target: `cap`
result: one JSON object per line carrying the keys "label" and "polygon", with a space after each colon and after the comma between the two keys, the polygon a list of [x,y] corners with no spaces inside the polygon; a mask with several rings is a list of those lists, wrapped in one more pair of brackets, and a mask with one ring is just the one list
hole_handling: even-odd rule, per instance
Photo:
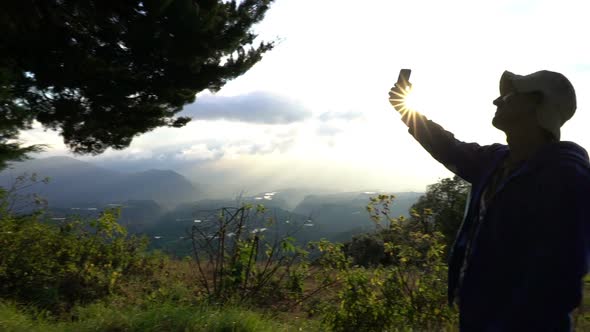
{"label": "cap", "polygon": [[575,91],[572,84],[563,74],[546,70],[542,70],[528,75],[517,75],[506,70],[502,75],[500,81],[500,94],[504,95],[510,92],[541,92],[543,96],[542,102],[536,111],[537,119],[539,125],[553,134],[556,139],[560,140],[560,129],[562,125],[574,115],[577,105]]}

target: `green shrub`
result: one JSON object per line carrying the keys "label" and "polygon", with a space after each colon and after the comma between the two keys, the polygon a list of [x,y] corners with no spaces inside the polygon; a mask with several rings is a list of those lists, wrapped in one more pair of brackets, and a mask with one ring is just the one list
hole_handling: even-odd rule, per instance
{"label": "green shrub", "polygon": [[375,266],[379,264],[383,263],[385,257],[384,242],[379,233],[362,233],[364,234],[355,235],[350,242],[346,244],[345,250],[347,255],[353,258],[353,264],[365,267]]}
{"label": "green shrub", "polygon": [[124,228],[117,223],[118,210],[106,210],[98,219],[87,221],[73,220],[57,225],[43,222],[40,215],[16,216],[8,212],[5,206],[0,206],[0,291],[0,297],[57,311],[66,310],[77,302],[85,303],[105,296],[111,293],[123,275],[148,272],[149,267],[143,256],[146,241],[135,237],[128,237]]}
{"label": "green shrub", "polygon": [[391,324],[391,320],[386,314],[386,310],[383,299],[380,293],[380,270],[367,270],[363,268],[356,268],[343,273],[343,289],[338,293],[339,304],[337,309],[328,307],[325,313],[324,321],[332,331],[385,331]]}
{"label": "green shrub", "polygon": [[[338,295],[338,305],[324,307],[324,323],[331,331],[381,331],[416,330],[439,331],[456,325],[457,317],[456,311],[448,306],[446,294],[447,266],[444,260],[444,237],[440,232],[432,231],[427,233],[423,223],[415,224],[410,220],[403,218],[393,218],[389,216],[389,207],[393,200],[393,196],[381,195],[372,199],[367,209],[371,214],[372,220],[379,225],[379,236],[384,239],[383,247],[384,255],[388,256],[390,264],[369,270],[355,267],[340,270],[339,277],[342,281],[342,287]],[[413,210],[413,220],[423,220],[421,215]]]}
{"label": "green shrub", "polygon": [[0,302],[0,331],[7,332],[43,332],[62,331],[54,326],[50,326],[42,315],[31,313],[33,312],[26,312],[19,310],[17,306],[11,303]]}
{"label": "green shrub", "polygon": [[[296,305],[313,294],[317,294],[330,283],[329,276],[311,271],[309,267],[309,251],[303,247],[298,245],[295,238],[286,234],[266,236],[259,230],[274,227],[275,221],[263,205],[244,204],[241,208],[222,208],[216,211],[215,218],[217,222],[213,224],[196,224],[191,227],[191,236],[195,266],[195,273],[205,299],[211,303],[224,304],[254,305],[260,307],[271,307]],[[304,281],[315,278],[318,289],[306,289]]]}

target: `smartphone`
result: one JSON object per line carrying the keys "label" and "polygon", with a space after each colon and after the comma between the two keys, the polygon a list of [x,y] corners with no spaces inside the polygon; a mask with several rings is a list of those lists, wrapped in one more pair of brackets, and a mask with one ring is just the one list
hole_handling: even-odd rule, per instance
{"label": "smartphone", "polygon": [[398,85],[407,86],[409,82],[411,71],[411,69],[401,69],[399,73],[398,79],[397,83]]}

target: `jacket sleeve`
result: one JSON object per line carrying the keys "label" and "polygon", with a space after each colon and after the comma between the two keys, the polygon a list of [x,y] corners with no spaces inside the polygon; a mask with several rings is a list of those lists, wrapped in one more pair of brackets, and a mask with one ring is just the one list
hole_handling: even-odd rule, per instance
{"label": "jacket sleeve", "polygon": [[543,184],[542,191],[538,191],[538,197],[531,197],[535,211],[529,225],[530,237],[523,240],[525,249],[522,260],[524,269],[520,281],[513,290],[512,296],[504,310],[504,316],[499,319],[502,331],[560,331],[569,326],[570,314],[581,302],[583,290],[583,280],[588,268],[590,229],[590,211],[588,205],[590,194],[590,173],[586,170],[580,173],[581,167],[577,169],[554,169],[552,174],[544,174],[549,181],[538,180]]}
{"label": "jacket sleeve", "polygon": [[503,145],[497,144],[482,146],[476,143],[466,143],[456,139],[452,133],[447,131],[439,125],[418,112],[408,112],[402,116],[402,120],[409,128],[409,132],[435,159],[441,163],[452,172],[472,184],[480,179],[483,173],[490,161],[495,151]]}

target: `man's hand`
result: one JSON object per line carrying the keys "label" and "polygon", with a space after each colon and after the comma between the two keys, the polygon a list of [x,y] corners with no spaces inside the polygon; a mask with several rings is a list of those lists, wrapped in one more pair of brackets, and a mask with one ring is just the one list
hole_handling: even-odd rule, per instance
{"label": "man's hand", "polygon": [[404,104],[405,97],[411,88],[411,83],[408,82],[408,86],[403,86],[397,83],[390,89],[389,94],[389,100],[392,105],[398,112],[402,113],[406,108]]}

